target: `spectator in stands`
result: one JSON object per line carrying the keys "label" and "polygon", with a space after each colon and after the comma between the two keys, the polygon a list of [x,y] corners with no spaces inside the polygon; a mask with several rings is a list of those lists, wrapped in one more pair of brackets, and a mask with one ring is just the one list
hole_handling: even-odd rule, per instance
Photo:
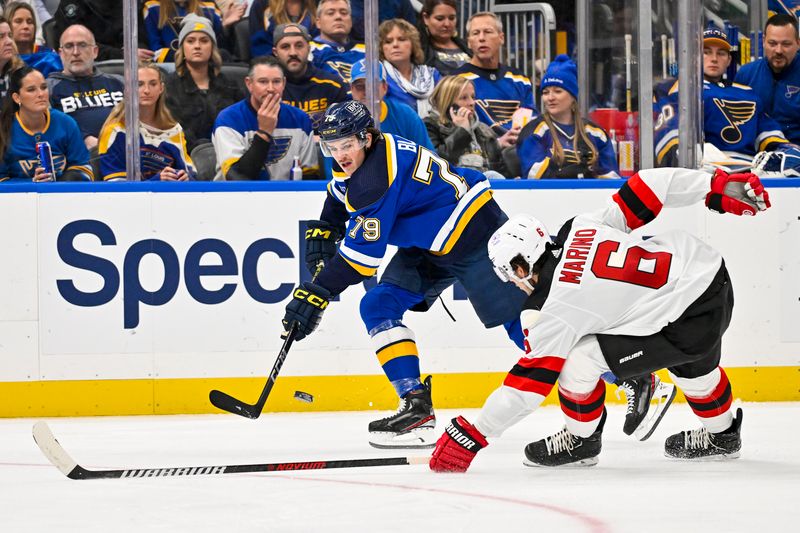
{"label": "spectator in stands", "polygon": [[10,26],[5,18],[0,15],[0,99],[4,98],[7,93],[9,73],[25,65],[19,57],[12,36]]}
{"label": "spectator in stands", "polygon": [[[388,87],[385,70],[382,64],[379,64],[380,80],[378,87],[378,94],[380,102],[379,118],[381,131],[406,138],[418,144],[435,151],[435,147],[431,141],[424,124],[415,111],[408,106],[388,96]],[[351,92],[353,98],[367,105],[366,84],[367,70],[363,59],[352,66]]]}
{"label": "spectator in stands", "polygon": [[619,178],[617,161],[610,138],[603,129],[580,115],[577,104],[578,93],[577,66],[567,55],[558,55],[548,67],[541,82],[543,112],[539,118],[527,124],[520,135],[517,147],[523,178]]}
{"label": "spectator in stands", "polygon": [[[214,30],[219,48],[227,48],[225,33],[227,29],[240,20],[244,10],[240,8],[227,11],[225,20],[213,0],[150,0],[145,3],[143,14],[145,27],[150,48],[154,51],[154,62],[174,62],[174,53],[177,49],[178,38],[184,17],[190,13],[207,18],[211,23]],[[227,50],[225,60],[230,59],[231,55]]]}
{"label": "spectator in stands", "polygon": [[342,82],[346,83],[350,78],[350,69],[355,62],[365,57],[365,48],[363,43],[358,43],[350,38],[350,33],[352,26],[351,13],[349,0],[320,0],[317,9],[317,24],[320,34],[311,41],[311,60],[314,65],[337,75]]}
{"label": "spectator in stands", "polygon": [[277,26],[292,23],[302,25],[311,37],[319,34],[316,24],[316,0],[254,0],[249,17],[251,52],[253,57],[272,54],[275,45],[273,35]]}
{"label": "spectator in stands", "polygon": [[14,41],[21,59],[28,65],[40,71],[45,77],[52,72],[62,71],[63,66],[59,57],[52,49],[35,43],[35,37],[37,26],[33,8],[28,4],[21,2],[11,2],[6,6],[5,16],[9,23]]}
{"label": "spectator in stands", "polygon": [[[124,39],[123,20],[123,11],[121,3],[107,0],[61,0],[53,18],[55,19],[54,28],[56,39],[60,39],[60,35],[70,26],[80,24],[90,29],[93,33],[99,49],[96,61],[103,61],[123,58],[123,43]],[[139,46],[137,56],[140,61],[152,60],[154,54],[147,46],[147,33],[144,27],[142,9],[137,10]],[[138,0],[138,5],[143,7],[144,1]]]}
{"label": "spectator in stands", "polygon": [[70,115],[79,126],[84,143],[89,151],[97,146],[101,127],[116,104],[123,100],[124,88],[124,80],[119,76],[102,73],[94,67],[94,61],[99,51],[91,31],[83,25],[73,25],[61,34],[59,51],[64,67],[63,72],[54,72],[47,79],[52,107]]}
{"label": "spectator in stands", "polygon": [[472,82],[461,76],[447,76],[441,80],[430,97],[433,108],[430,115],[424,121],[428,132],[438,154],[455,166],[474,169],[486,173],[493,172],[495,178],[506,177],[509,173],[503,158],[502,149],[512,145],[501,145],[492,129],[478,120],[475,111],[475,90]]}
{"label": "spectator in stands", "polygon": [[315,127],[329,105],[351,99],[346,86],[336,75],[310,64],[308,59],[310,36],[305,26],[295,23],[277,25],[274,37],[274,54],[286,73],[286,86],[283,93],[283,102],[303,110],[310,116]]}
{"label": "spectator in stands", "polygon": [[471,16],[467,23],[468,44],[473,53],[471,60],[455,72],[474,82],[476,97],[476,111],[479,119],[491,127],[500,138],[503,144],[515,144],[521,127],[512,120],[520,108],[529,109],[531,114],[536,114],[530,79],[516,69],[500,64],[500,50],[505,41],[502,23],[494,13],[480,12]]}
{"label": "spectator in stands", "polygon": [[[398,18],[405,20],[413,25],[417,23],[417,14],[412,3],[420,4],[415,0],[378,0],[378,25],[387,20]],[[352,28],[350,32],[351,39],[358,42],[364,42],[365,37],[364,8],[364,0],[351,0],[351,8]]]}
{"label": "spectator in stands", "polygon": [[244,98],[245,94],[244,88],[238,81],[228,78],[221,72],[222,60],[216,42],[216,36],[208,19],[192,14],[185,16],[179,39],[179,47],[175,55],[175,72],[169,75],[166,82],[166,104],[172,114],[183,127],[189,154],[200,144],[210,143],[215,118],[225,108]]}
{"label": "spectator in stands", "polygon": [[800,42],[798,34],[798,21],[793,15],[780,14],[770,17],[767,21],[763,36],[764,58],[744,65],[737,71],[735,82],[752,87],[763,103],[766,113],[777,121],[786,137],[793,143],[800,143],[800,62],[797,58]]}
{"label": "spectator in stands", "polygon": [[419,29],[424,56],[424,64],[434,67],[444,76],[449,75],[466,63],[470,61],[472,53],[465,41],[457,36],[457,5],[455,0],[426,0],[421,9]]}
{"label": "spectator in stands", "polygon": [[226,180],[268,180],[317,179],[319,170],[311,120],[305,112],[280,101],[287,81],[278,59],[271,56],[262,56],[252,60],[251,67],[245,82],[250,95],[243,100],[223,110],[215,122],[212,138],[221,172]]}
{"label": "spectator in stands", "polygon": [[[139,116],[140,180],[183,181],[196,178],[196,173],[191,159],[186,149],[186,143],[182,127],[172,116],[166,105],[164,93],[165,87],[163,71],[153,63],[142,63],[138,69],[139,91]],[[100,168],[104,181],[124,180],[128,178],[126,167],[126,141],[125,104],[123,99],[112,111],[102,128],[99,142]]]}
{"label": "spectator in stands", "polygon": [[406,104],[417,112],[421,118],[425,118],[430,112],[430,104],[429,99],[437,82],[440,78],[439,72],[433,67],[423,64],[424,56],[420,42],[419,33],[414,26],[402,19],[392,19],[382,22],[379,29],[379,55],[387,72],[388,88],[388,96]]}
{"label": "spectator in stands", "polygon": [[[766,115],[761,99],[751,87],[722,79],[731,61],[731,45],[725,32],[717,28],[709,28],[703,32],[703,81],[704,142],[710,144],[723,153],[710,154],[708,148],[703,155],[708,163],[724,166],[740,164],[749,167],[755,154],[760,151],[772,151],[789,144],[775,120]],[[656,104],[659,114],[655,128],[656,162],[658,166],[677,166],[678,136],[678,84],[676,80],[667,95]]]}
{"label": "spectator in stands", "polygon": [[[0,181],[91,181],[93,176],[89,161],[89,154],[83,143],[79,128],[73,119],[59,111],[50,109],[47,84],[43,75],[31,66],[24,66],[10,73],[8,95],[4,100],[0,114]],[[40,164],[36,146],[38,142],[49,142],[52,154],[54,173],[47,173]]]}

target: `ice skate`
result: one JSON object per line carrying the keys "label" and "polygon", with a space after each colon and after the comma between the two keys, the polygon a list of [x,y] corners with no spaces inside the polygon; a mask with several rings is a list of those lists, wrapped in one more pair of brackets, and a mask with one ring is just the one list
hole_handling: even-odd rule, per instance
{"label": "ice skate", "polygon": [[522,462],[527,466],[544,466],[548,467],[565,466],[595,466],[598,462],[598,456],[601,450],[602,431],[607,416],[605,407],[600,422],[595,432],[587,438],[578,437],[572,434],[566,426],[558,433],[527,445],[524,451],[526,459]]}
{"label": "ice skate", "polygon": [[665,442],[665,455],[671,458],[695,460],[715,460],[734,459],[740,457],[741,438],[742,410],[738,408],[731,427],[721,433],[712,433],[704,428],[680,432],[667,438]]}
{"label": "ice skate", "polygon": [[627,407],[623,431],[627,436],[632,434],[640,441],[644,441],[651,436],[659,424],[674,399],[677,392],[675,385],[662,382],[655,373],[637,378],[629,378],[622,382],[616,392],[617,399],[621,390],[625,393],[627,401]]}
{"label": "ice skate", "polygon": [[423,388],[409,392],[405,397],[401,398],[397,412],[391,416],[371,422],[369,426],[369,442],[371,446],[382,449],[389,448],[433,448],[436,442],[435,425],[436,421],[431,398],[431,375],[423,381]]}

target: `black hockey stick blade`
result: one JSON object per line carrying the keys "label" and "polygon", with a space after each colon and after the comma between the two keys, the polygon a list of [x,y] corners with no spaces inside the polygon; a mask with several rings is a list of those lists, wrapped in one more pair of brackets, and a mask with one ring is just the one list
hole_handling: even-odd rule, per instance
{"label": "black hockey stick blade", "polygon": [[222,391],[216,390],[209,391],[209,399],[212,404],[219,409],[251,419],[257,419],[260,415],[277,378],[296,335],[297,328],[297,324],[292,324],[282,347],[259,397],[255,404],[249,404],[238,399]]}
{"label": "black hockey stick blade", "polygon": [[430,457],[405,457],[312,461],[248,464],[214,465],[156,468],[122,469],[91,470],[83,467],[74,461],[55,438],[48,425],[42,420],[33,425],[33,437],[45,457],[67,477],[74,480],[165,477],[212,475],[264,472],[277,472],[364,467],[428,464]]}

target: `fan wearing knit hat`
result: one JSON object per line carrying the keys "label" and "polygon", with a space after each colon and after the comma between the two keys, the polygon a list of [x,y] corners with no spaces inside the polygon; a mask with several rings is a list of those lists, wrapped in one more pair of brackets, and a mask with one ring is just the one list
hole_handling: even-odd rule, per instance
{"label": "fan wearing knit hat", "polygon": [[610,138],[602,128],[580,115],[577,105],[578,89],[576,64],[567,56],[562,54],[556,57],[548,67],[541,81],[542,101],[542,116],[527,124],[520,135],[517,147],[523,178],[619,178],[618,165]]}

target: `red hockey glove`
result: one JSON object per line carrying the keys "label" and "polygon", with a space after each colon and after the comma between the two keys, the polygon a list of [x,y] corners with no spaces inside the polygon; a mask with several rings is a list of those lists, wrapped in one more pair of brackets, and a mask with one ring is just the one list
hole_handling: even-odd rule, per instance
{"label": "red hockey glove", "polygon": [[747,173],[728,174],[717,168],[711,180],[711,190],[706,197],[705,202],[708,208],[721,213],[731,213],[737,215],[744,215],[753,216],[759,211],[764,211],[771,206],[768,193],[764,188],[759,178],[755,174]]}
{"label": "red hockey glove", "polygon": [[464,418],[460,416],[453,419],[437,442],[436,446],[429,463],[431,470],[438,472],[466,472],[477,453],[483,448],[488,446],[488,442],[480,432]]}

